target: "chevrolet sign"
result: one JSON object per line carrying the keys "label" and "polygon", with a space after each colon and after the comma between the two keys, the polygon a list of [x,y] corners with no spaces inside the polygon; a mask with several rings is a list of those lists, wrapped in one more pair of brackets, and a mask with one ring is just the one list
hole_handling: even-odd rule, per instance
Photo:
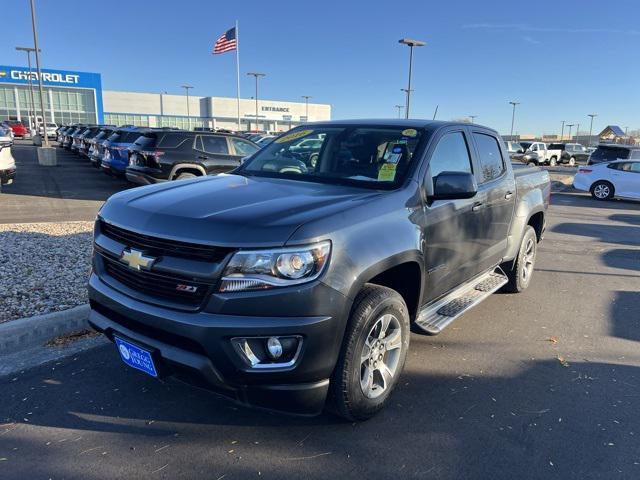
{"label": "chevrolet sign", "polygon": [[[42,72],[42,81],[47,82],[73,84],[78,84],[79,75],[73,74],[66,74],[55,72]],[[27,70],[11,70],[10,75],[12,79],[19,80],[29,80],[30,76],[32,81],[38,81],[38,74],[34,71],[30,72]]]}

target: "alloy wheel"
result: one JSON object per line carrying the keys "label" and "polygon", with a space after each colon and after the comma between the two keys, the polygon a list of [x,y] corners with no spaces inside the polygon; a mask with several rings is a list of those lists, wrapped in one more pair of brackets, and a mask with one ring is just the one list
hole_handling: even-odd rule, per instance
{"label": "alloy wheel", "polygon": [[610,195],[610,191],[609,187],[605,184],[599,184],[594,187],[594,188],[593,192],[596,197],[600,199],[606,199]]}
{"label": "alloy wheel", "polygon": [[377,398],[390,388],[398,369],[401,356],[402,344],[402,332],[400,322],[394,314],[383,314],[373,325],[368,334],[362,349],[360,360],[360,384],[363,394],[368,398]]}
{"label": "alloy wheel", "polygon": [[524,283],[528,282],[533,272],[535,259],[535,244],[534,239],[530,238],[526,242],[525,246],[522,265],[522,278]]}

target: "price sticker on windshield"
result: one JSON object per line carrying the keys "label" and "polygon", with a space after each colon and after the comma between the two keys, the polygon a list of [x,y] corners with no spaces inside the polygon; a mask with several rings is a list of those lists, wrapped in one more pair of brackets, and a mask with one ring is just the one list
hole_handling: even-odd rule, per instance
{"label": "price sticker on windshield", "polygon": [[283,136],[277,139],[276,139],[274,143],[279,143],[277,144],[289,142],[297,139],[305,137],[313,133],[313,130],[303,130],[295,132]]}
{"label": "price sticker on windshield", "polygon": [[412,137],[410,138],[416,137],[418,133],[416,129],[406,129],[401,132],[401,134],[405,137]]}
{"label": "price sticker on windshield", "polygon": [[384,163],[381,167],[378,173],[378,181],[387,182],[393,182],[395,179],[397,165],[394,163]]}

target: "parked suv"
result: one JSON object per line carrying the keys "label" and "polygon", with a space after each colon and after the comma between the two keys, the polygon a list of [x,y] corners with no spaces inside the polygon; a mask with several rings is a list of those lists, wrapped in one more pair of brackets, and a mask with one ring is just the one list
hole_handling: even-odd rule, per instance
{"label": "parked suv", "polygon": [[[384,407],[400,377],[410,344],[410,330],[435,335],[500,288],[516,294],[529,286],[533,275],[538,243],[542,240],[550,194],[549,173],[543,170],[512,165],[498,132],[480,125],[416,120],[355,120],[316,123],[291,130],[251,156],[232,173],[120,191],[103,205],[96,219],[92,268],[89,281],[90,325],[115,343],[124,363],[154,377],[173,375],[220,392],[242,403],[301,414],[318,414],[328,402],[332,410],[350,420],[365,420]],[[194,131],[179,138],[172,132],[158,135],[158,150],[165,140],[172,146],[157,158],[160,165],[183,145],[203,146],[207,140]],[[323,140],[315,167],[309,167],[293,154],[303,140],[316,136]],[[232,153],[239,154],[235,136],[220,136]],[[489,313],[483,320],[493,328],[513,328],[507,323],[498,326]],[[429,405],[429,398],[420,398],[420,405]]]}
{"label": "parked suv", "polygon": [[546,143],[542,142],[531,142],[527,141],[523,142],[521,141],[520,143],[524,150],[521,161],[526,164],[539,166],[548,164],[550,160]]}
{"label": "parked suv", "polygon": [[554,166],[560,163],[567,164],[570,166],[574,166],[579,163],[587,163],[589,158],[589,154],[587,150],[583,145],[576,143],[553,143],[548,146],[549,165]]}
{"label": "parked suv", "polygon": [[100,167],[108,139],[116,130],[116,127],[107,126],[101,128],[94,138],[90,140],[90,146],[88,152],[88,156],[93,166]]}
{"label": "parked suv", "polygon": [[239,166],[243,158],[251,155],[261,148],[247,139],[235,135],[215,133],[180,131],[148,131],[134,143],[130,150],[129,166],[126,170],[126,176],[129,181],[145,185],[170,180],[190,178],[229,171]]}
{"label": "parked suv", "polygon": [[615,144],[604,144],[598,146],[595,151],[591,155],[588,164],[591,165],[619,160],[640,159],[640,147],[636,146]]}
{"label": "parked suv", "polygon": [[0,125],[0,185],[12,183],[15,177],[16,171],[16,166],[14,157],[12,156],[11,147],[13,144],[13,137],[11,130],[8,126]]}
{"label": "parked suv", "polygon": [[136,127],[119,128],[109,137],[104,145],[104,154],[101,160],[101,167],[103,172],[120,176],[123,176],[129,163],[129,149],[133,144],[144,132],[149,130],[148,128]]}

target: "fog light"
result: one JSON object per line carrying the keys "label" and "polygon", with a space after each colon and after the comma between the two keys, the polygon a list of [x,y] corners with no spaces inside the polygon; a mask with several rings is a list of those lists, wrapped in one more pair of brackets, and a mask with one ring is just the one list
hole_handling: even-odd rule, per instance
{"label": "fog light", "polygon": [[267,348],[269,355],[272,359],[277,359],[281,357],[283,352],[283,348],[281,343],[279,339],[275,337],[269,337],[267,341]]}

